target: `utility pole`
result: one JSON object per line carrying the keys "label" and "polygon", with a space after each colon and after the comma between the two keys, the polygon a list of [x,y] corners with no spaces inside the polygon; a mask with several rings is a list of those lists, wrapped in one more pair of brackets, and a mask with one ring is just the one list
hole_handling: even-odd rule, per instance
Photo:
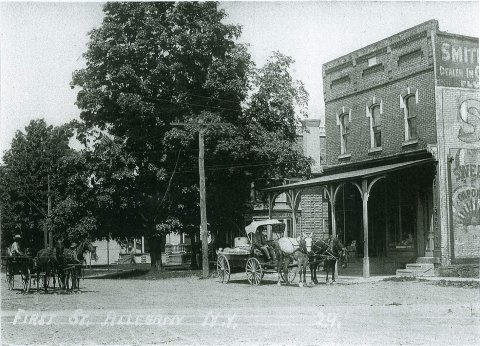
{"label": "utility pole", "polygon": [[200,127],[199,131],[199,172],[200,194],[200,208],[201,224],[200,231],[202,243],[202,270],[203,278],[207,278],[209,274],[208,244],[207,218],[206,211],[206,194],[205,181],[204,158],[204,128]]}
{"label": "utility pole", "polygon": [[206,193],[205,180],[204,157],[204,142],[205,128],[208,126],[217,126],[228,125],[225,123],[205,123],[201,122],[195,123],[171,123],[172,126],[198,126],[199,138],[199,172],[200,194],[200,214],[201,218],[200,233],[202,244],[202,274],[203,278],[208,278],[209,274],[208,243],[207,215],[206,210]]}

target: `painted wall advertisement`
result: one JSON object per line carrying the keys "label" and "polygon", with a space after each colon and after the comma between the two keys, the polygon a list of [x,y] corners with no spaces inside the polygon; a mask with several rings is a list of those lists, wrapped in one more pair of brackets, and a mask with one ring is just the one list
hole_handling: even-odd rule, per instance
{"label": "painted wall advertisement", "polygon": [[479,88],[479,40],[456,35],[438,34],[436,38],[436,74],[438,86],[468,88]]}
{"label": "painted wall advertisement", "polygon": [[453,159],[452,168],[452,199],[453,217],[454,239],[454,253],[456,258],[476,258],[480,257],[480,149],[450,149],[450,155]]}

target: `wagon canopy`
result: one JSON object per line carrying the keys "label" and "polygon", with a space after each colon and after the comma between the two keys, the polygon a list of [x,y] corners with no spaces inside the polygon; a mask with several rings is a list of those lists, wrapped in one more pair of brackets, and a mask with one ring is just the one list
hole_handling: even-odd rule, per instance
{"label": "wagon canopy", "polygon": [[255,233],[258,227],[271,225],[272,227],[273,225],[272,229],[276,228],[277,229],[281,228],[282,233],[286,225],[284,223],[278,220],[274,219],[269,219],[267,220],[253,221],[253,222],[245,227],[246,234],[248,235],[252,233]]}

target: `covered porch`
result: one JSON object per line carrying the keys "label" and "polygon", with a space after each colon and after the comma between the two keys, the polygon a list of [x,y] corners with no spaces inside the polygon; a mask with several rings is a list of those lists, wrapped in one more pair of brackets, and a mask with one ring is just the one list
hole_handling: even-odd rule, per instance
{"label": "covered porch", "polygon": [[[271,202],[278,193],[285,192],[289,197],[292,216],[292,220],[296,220],[297,208],[302,197],[302,190],[313,187],[320,187],[328,201],[329,208],[329,232],[338,238],[346,246],[353,261],[359,260],[363,277],[370,277],[372,268],[374,274],[394,274],[396,269],[403,268],[406,263],[414,262],[417,258],[425,256],[433,251],[433,210],[435,190],[436,164],[432,157],[412,161],[402,162],[330,174],[327,173],[317,178],[291,184],[265,189]],[[293,236],[299,235],[296,221],[293,225]],[[269,202],[269,210],[273,207]]]}

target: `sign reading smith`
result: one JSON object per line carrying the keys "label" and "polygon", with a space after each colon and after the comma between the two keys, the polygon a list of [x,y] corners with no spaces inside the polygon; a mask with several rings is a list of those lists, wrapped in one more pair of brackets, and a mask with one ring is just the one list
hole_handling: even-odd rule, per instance
{"label": "sign reading smith", "polygon": [[437,86],[468,88],[479,88],[479,42],[478,38],[469,38],[469,37],[439,33],[437,36],[436,48],[437,82]]}

